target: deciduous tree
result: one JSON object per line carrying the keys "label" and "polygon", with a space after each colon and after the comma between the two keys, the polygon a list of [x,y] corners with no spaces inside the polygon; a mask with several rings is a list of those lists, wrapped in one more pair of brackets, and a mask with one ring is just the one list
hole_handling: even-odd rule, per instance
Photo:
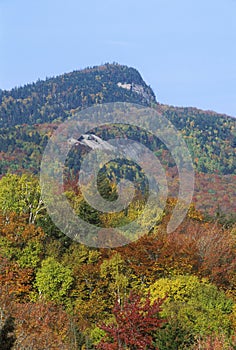
{"label": "deciduous tree", "polygon": [[126,349],[135,350],[148,350],[155,349],[153,339],[153,332],[162,325],[164,321],[160,316],[162,300],[156,301],[151,305],[149,297],[144,300],[142,300],[140,296],[131,293],[128,299],[125,301],[123,307],[117,299],[113,310],[113,314],[116,321],[108,325],[103,324],[100,328],[107,333],[107,337],[97,345],[97,349],[110,350]]}

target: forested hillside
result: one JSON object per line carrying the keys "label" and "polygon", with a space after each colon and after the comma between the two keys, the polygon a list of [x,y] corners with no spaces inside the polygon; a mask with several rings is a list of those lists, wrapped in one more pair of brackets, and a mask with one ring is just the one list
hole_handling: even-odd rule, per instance
{"label": "forested hillside", "polygon": [[[228,116],[194,108],[183,108],[164,105],[158,102],[151,88],[145,83],[137,70],[116,64],[105,65],[72,72],[7,91],[0,91],[0,154],[1,158],[0,195],[0,350],[78,350],[124,350],[236,350],[236,229],[235,225],[236,161],[236,119]],[[195,169],[195,188],[192,203],[183,222],[174,232],[167,234],[167,226],[177,202],[179,187],[178,171],[170,151],[155,137],[134,127],[113,125],[106,128],[97,128],[96,135],[105,140],[114,137],[119,133],[144,144],[157,156],[165,172],[169,191],[165,207],[161,216],[155,219],[155,224],[150,232],[143,232],[142,237],[129,244],[115,248],[95,248],[73,241],[56,226],[49,215],[42,197],[39,180],[39,173],[42,154],[50,137],[59,124],[83,109],[97,103],[118,102],[134,103],[153,108],[171,121],[181,133],[189,148]],[[106,242],[102,229],[118,227],[134,221],[145,208],[148,185],[143,171],[130,160],[109,163],[98,175],[97,185],[102,197],[111,202],[117,199],[117,185],[115,178],[124,177],[136,184],[135,197],[128,207],[119,212],[105,213],[94,209],[87,203],[78,187],[78,173],[85,147],[80,147],[76,141],[65,164],[63,191],[76,216],[101,229],[99,242]],[[142,220],[149,220],[148,214]]]}
{"label": "forested hillside", "polygon": [[[145,105],[149,105],[155,102],[155,96],[150,87],[148,87],[137,70],[116,64],[108,64],[106,65],[65,74],[54,78],[50,78],[45,81],[41,81],[8,91],[0,91],[0,127],[6,127],[25,124],[29,125],[47,123],[57,120],[62,121],[77,109],[85,108],[97,103],[113,102],[117,101],[139,103]],[[124,84],[130,84],[131,86],[124,87]]]}
{"label": "forested hillside", "polygon": [[[70,350],[83,349],[158,349],[163,350],[176,349],[235,349],[236,311],[236,281],[235,277],[236,263],[236,232],[233,224],[227,225],[216,222],[207,222],[201,213],[191,206],[182,225],[173,234],[167,234],[165,229],[176,201],[169,199],[163,218],[155,226],[151,234],[146,234],[137,241],[115,249],[100,249],[90,248],[72,241],[58,230],[50,219],[40,198],[40,191],[37,178],[27,175],[6,175],[0,182],[0,204],[1,208],[0,225],[0,308],[1,313],[0,338],[3,349],[66,349]],[[130,207],[127,213],[113,217],[104,215],[96,216],[81,205],[81,197],[73,192],[67,191],[75,211],[91,222],[108,227],[118,221],[132,219],[138,213],[135,205]]]}
{"label": "forested hillside", "polygon": [[[196,171],[196,190],[194,200],[198,208],[206,210],[211,214],[215,213],[217,208],[224,213],[232,213],[235,209],[235,202],[234,194],[236,190],[235,186],[236,166],[236,119],[228,116],[192,108],[180,108],[157,103],[152,89],[145,83],[137,70],[116,64],[107,64],[105,65],[76,71],[8,91],[1,91],[0,103],[0,153],[1,157],[0,174],[4,175],[8,171],[16,173],[28,172],[38,174],[40,165],[42,153],[52,133],[62,121],[84,108],[97,103],[117,102],[117,101],[137,103],[154,108],[170,120],[182,134],[190,151]],[[160,143],[154,144],[152,138],[145,144],[157,153],[158,157],[165,163],[168,158],[166,151]],[[176,173],[170,160],[167,171],[171,170],[171,176]],[[139,133],[133,137],[139,140]]]}
{"label": "forested hillside", "polygon": [[156,99],[152,90],[143,80],[137,70],[116,64],[114,65],[107,64],[103,66],[77,71],[41,81],[8,91],[0,91],[0,125],[1,137],[0,150],[3,160],[0,171],[5,174],[8,168],[15,170],[29,169],[37,172],[40,160],[40,156],[52,129],[61,122],[78,111],[94,104],[120,101],[141,104],[154,107],[168,118],[182,133],[190,149],[196,169],[200,172],[209,173],[236,174],[235,148],[236,140],[236,123],[234,118],[212,112],[207,112],[192,108],[177,108],[156,103]]}

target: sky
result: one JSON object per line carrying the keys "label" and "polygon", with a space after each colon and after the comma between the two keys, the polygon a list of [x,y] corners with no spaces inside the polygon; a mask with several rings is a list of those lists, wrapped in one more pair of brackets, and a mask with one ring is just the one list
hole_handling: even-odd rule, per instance
{"label": "sky", "polygon": [[116,62],[137,68],[148,85],[152,87],[159,102],[177,106],[191,106],[236,116],[236,0],[99,0],[42,0],[38,1],[26,0],[0,0],[0,89],[8,89],[48,77],[54,76],[75,70],[108,62]]}

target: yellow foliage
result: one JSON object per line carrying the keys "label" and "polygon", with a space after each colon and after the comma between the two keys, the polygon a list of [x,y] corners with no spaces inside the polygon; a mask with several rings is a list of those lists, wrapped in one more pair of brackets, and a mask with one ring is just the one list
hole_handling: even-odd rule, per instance
{"label": "yellow foliage", "polygon": [[166,298],[166,303],[173,301],[179,301],[183,302],[187,301],[194,291],[198,285],[203,284],[208,284],[206,279],[199,280],[198,277],[192,275],[186,276],[188,275],[179,275],[181,276],[176,276],[169,278],[162,278],[158,280],[153,284],[151,285],[150,290],[150,296],[152,301],[153,301],[159,298]]}
{"label": "yellow foliage", "polygon": [[196,209],[194,204],[192,203],[189,208],[188,213],[188,217],[193,219],[201,221],[203,220],[203,216],[201,212]]}

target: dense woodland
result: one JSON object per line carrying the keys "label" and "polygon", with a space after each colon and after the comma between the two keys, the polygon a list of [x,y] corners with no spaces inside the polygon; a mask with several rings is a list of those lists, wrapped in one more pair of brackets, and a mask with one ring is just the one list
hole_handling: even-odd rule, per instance
{"label": "dense woodland", "polygon": [[[51,132],[59,123],[83,108],[88,107],[96,103],[103,103],[120,101],[141,104],[155,108],[172,122],[182,133],[192,154],[196,169],[200,172],[207,172],[225,174],[236,174],[235,148],[236,142],[235,119],[212,112],[207,112],[192,108],[179,108],[157,104],[155,96],[152,90],[142,79],[137,70],[116,64],[112,65],[108,64],[103,66],[68,73],[58,77],[41,81],[8,91],[0,91],[0,126],[1,136],[0,151],[4,161],[1,166],[1,172],[5,173],[7,169],[17,170],[28,169],[38,171],[40,153],[44,147]],[[119,86],[118,83],[133,85],[130,90]],[[137,85],[142,88],[138,91],[134,90]]]}
{"label": "dense woodland", "polygon": [[[206,112],[192,108],[178,108],[157,103],[154,94],[135,69],[115,64],[108,64],[52,78],[9,91],[0,91],[1,163],[0,196],[0,350],[94,349],[159,350],[236,349],[236,237],[235,214],[236,173],[235,160],[235,119],[212,112]],[[157,155],[165,168],[171,195],[168,199],[162,217],[158,219],[152,231],[144,235],[136,241],[118,248],[90,248],[68,238],[53,223],[42,200],[38,177],[41,156],[49,138],[59,123],[83,108],[98,103],[116,101],[133,102],[153,107],[166,116],[181,132],[189,147],[196,170],[195,192],[192,204],[184,221],[175,232],[167,235],[166,228],[178,196],[178,174],[170,154],[160,142],[149,135],[134,129],[124,129],[120,131],[147,145]],[[101,195],[109,201],[117,199],[116,177],[124,177],[136,183],[136,197],[128,208],[118,213],[105,214],[91,208],[83,198],[77,186],[77,174],[82,150],[76,148],[66,164],[64,191],[75,213],[83,219],[100,227],[114,227],[128,223],[137,217],[145,204],[146,186],[144,173],[132,163],[112,163],[99,174],[98,185]],[[97,134],[104,138],[114,137],[118,130],[115,126],[109,130],[97,130]],[[117,83],[132,84],[130,90],[120,87]],[[137,85],[143,87],[137,91]]]}

